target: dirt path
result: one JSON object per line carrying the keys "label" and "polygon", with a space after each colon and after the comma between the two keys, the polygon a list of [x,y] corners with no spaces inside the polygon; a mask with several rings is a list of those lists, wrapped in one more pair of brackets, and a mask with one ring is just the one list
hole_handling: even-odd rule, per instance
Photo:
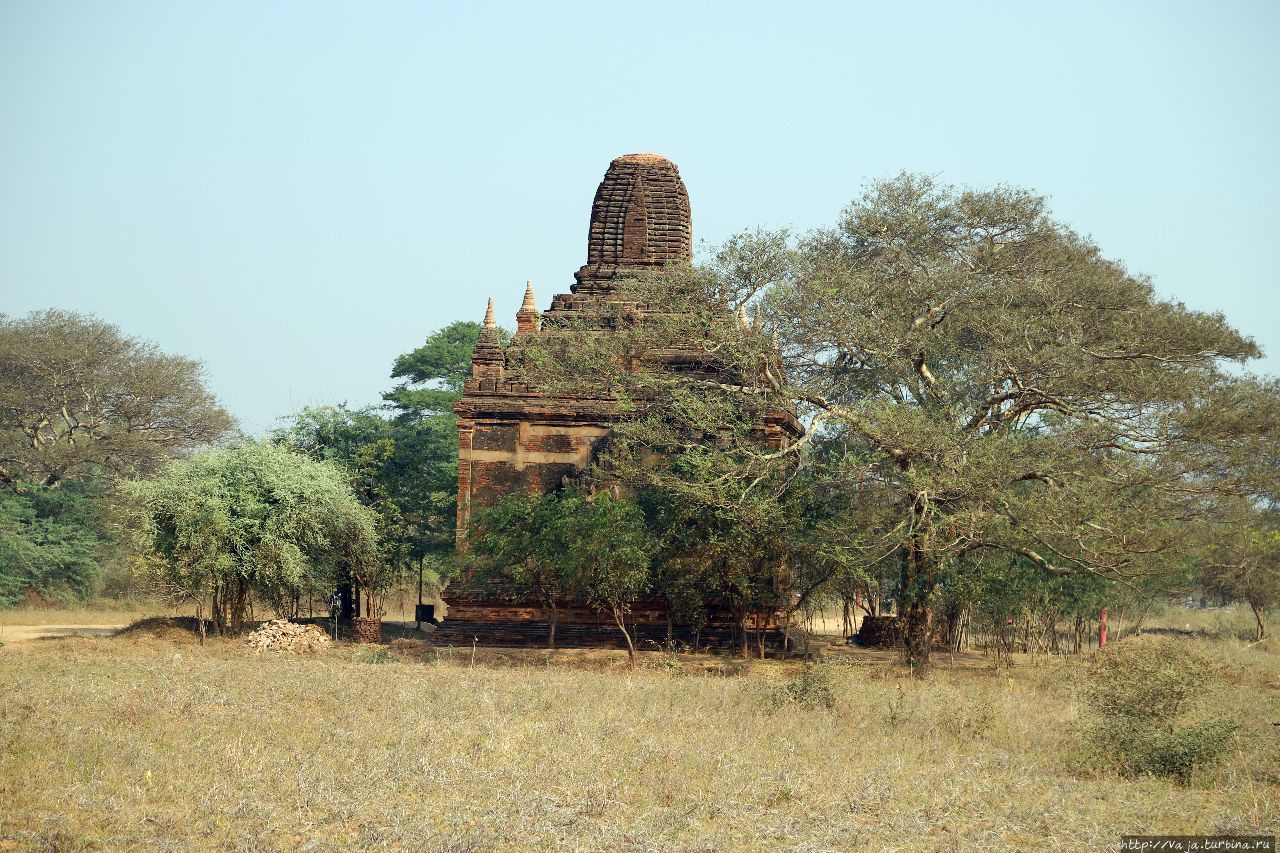
{"label": "dirt path", "polygon": [[125,625],[52,624],[50,625],[0,625],[0,643],[13,644],[43,639],[49,639],[73,636],[110,636]]}

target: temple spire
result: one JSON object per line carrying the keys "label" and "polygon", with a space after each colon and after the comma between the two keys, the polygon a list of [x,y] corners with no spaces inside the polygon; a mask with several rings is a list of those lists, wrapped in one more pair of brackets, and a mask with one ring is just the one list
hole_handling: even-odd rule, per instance
{"label": "temple spire", "polygon": [[485,316],[472,357],[472,376],[476,379],[493,379],[502,377],[505,358],[495,317],[492,298],[489,298]]}
{"label": "temple spire", "polygon": [[536,306],[536,301],[532,287],[531,280],[527,280],[523,302],[520,309],[516,314],[517,324],[517,337],[538,333],[540,327],[541,315]]}
{"label": "temple spire", "polygon": [[749,326],[747,310],[744,304],[739,304],[736,314],[737,322],[740,328],[747,329]]}

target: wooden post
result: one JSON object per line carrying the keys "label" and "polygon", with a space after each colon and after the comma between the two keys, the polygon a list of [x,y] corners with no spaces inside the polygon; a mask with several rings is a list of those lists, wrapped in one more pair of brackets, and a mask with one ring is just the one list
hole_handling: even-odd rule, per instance
{"label": "wooden post", "polygon": [[1108,623],[1108,610],[1105,606],[1101,612],[1098,636],[1098,642],[1099,648],[1105,647],[1107,643]]}

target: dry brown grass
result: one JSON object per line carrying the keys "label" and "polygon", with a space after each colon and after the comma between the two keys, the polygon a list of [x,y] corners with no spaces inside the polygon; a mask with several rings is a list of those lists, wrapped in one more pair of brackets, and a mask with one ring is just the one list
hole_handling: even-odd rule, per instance
{"label": "dry brown grass", "polygon": [[543,849],[1104,849],[1123,832],[1274,832],[1280,824],[1280,694],[1280,648],[1202,641],[1222,658],[1230,687],[1210,698],[1244,726],[1230,762],[1181,787],[1167,780],[1084,777],[1065,760],[1075,708],[1069,685],[1080,663],[1069,659],[1021,661],[1010,671],[971,665],[915,680],[885,661],[846,653],[830,665],[837,699],[833,710],[773,705],[770,690],[802,664],[648,654],[639,672],[622,670],[623,653],[478,650],[437,651],[403,640],[394,649],[340,646],[317,658],[248,655],[237,641],[214,641],[202,648],[176,633],[52,641],[0,649],[0,837],[38,848],[210,847],[252,849]]}
{"label": "dry brown grass", "polygon": [[9,626],[50,625],[76,624],[81,625],[124,625],[149,616],[168,615],[177,611],[163,603],[144,601],[123,602],[101,601],[73,607],[19,607],[0,611],[0,628]]}

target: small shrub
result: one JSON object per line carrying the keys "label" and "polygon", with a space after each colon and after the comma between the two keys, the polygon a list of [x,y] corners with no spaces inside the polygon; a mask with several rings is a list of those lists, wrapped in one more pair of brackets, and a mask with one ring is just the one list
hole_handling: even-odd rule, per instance
{"label": "small shrub", "polygon": [[1126,641],[1094,656],[1079,687],[1086,715],[1080,726],[1077,760],[1094,768],[1108,768],[1126,776],[1149,775],[1172,777],[1186,785],[1195,770],[1213,763],[1224,753],[1238,727],[1234,721],[1223,719],[1194,719],[1201,700],[1220,680],[1212,662],[1180,640],[1166,637],[1142,637]]}
{"label": "small shrub", "polygon": [[397,661],[396,654],[382,646],[374,646],[357,651],[355,659],[366,663],[377,664],[393,663]]}
{"label": "small shrub", "polygon": [[776,708],[788,705],[796,705],[807,708],[835,708],[835,686],[830,667],[822,664],[807,665],[800,673],[777,686],[772,693],[771,698],[772,705]]}
{"label": "small shrub", "polygon": [[889,698],[886,704],[886,712],[885,721],[890,728],[898,728],[912,719],[915,715],[917,709],[914,704],[909,704],[902,684],[897,683],[894,695]]}
{"label": "small shrub", "polygon": [[948,701],[945,693],[941,701],[934,709],[935,727],[946,734],[959,739],[969,739],[983,736],[989,733],[996,720],[996,704],[990,695],[975,697],[955,697],[955,701]]}

